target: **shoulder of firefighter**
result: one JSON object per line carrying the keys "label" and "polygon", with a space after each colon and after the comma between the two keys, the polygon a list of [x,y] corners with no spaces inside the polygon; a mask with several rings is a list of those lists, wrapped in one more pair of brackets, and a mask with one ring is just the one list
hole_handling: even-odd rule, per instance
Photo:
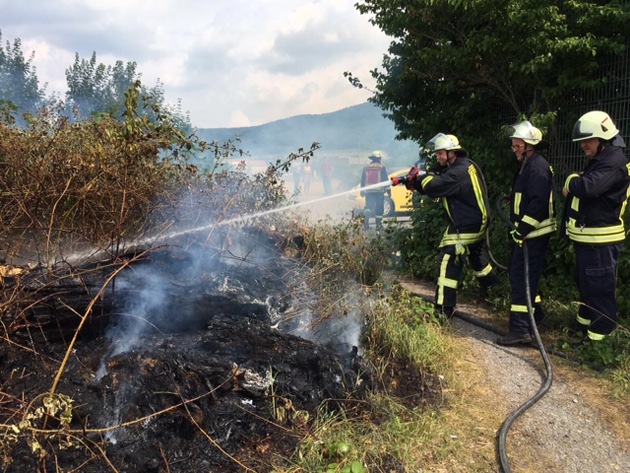
{"label": "shoulder of firefighter", "polygon": [[627,204],[630,181],[630,165],[622,150],[617,147],[607,147],[600,154],[600,159],[591,159],[583,172],[570,174],[564,184],[564,188],[567,192],[567,198],[565,214],[563,225],[566,234],[572,242],[587,244],[613,244],[625,241],[625,229],[623,215]]}

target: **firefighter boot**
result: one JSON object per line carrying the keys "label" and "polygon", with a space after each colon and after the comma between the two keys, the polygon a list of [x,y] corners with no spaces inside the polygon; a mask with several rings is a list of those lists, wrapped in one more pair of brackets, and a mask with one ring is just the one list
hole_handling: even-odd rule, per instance
{"label": "firefighter boot", "polygon": [[516,345],[520,344],[525,345],[530,345],[533,339],[529,332],[509,332],[507,335],[501,336],[496,339],[496,343],[499,345],[506,346]]}

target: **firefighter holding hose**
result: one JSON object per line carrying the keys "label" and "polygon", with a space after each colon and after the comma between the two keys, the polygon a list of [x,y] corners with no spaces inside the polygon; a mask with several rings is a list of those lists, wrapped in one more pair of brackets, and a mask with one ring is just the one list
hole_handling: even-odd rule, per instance
{"label": "firefighter holding hose", "polygon": [[496,272],[490,263],[484,247],[484,240],[487,229],[488,220],[487,192],[483,177],[477,166],[468,157],[467,151],[462,148],[456,136],[439,133],[427,143],[427,148],[435,154],[439,165],[422,175],[414,166],[404,178],[392,178],[392,185],[403,184],[410,190],[415,190],[432,198],[440,198],[445,209],[449,224],[439,245],[440,252],[438,257],[439,271],[436,287],[435,300],[436,309],[448,318],[453,316],[456,305],[457,291],[466,261],[468,261],[480,283],[480,296],[484,298],[488,296],[488,289],[498,281]]}
{"label": "firefighter holding hose", "polygon": [[579,143],[588,161],[583,171],[569,175],[564,184],[562,192],[567,199],[563,223],[564,231],[573,245],[576,257],[576,280],[581,302],[576,320],[570,331],[582,338],[582,343],[600,342],[617,327],[618,319],[616,300],[616,277],[618,258],[625,241],[625,231],[623,217],[627,202],[630,179],[630,165],[624,153],[625,143],[617,128],[608,114],[602,111],[592,111],[583,115],[575,124],[572,137],[573,141]]}
{"label": "firefighter holding hose", "polygon": [[[536,322],[541,322],[544,317],[538,287],[543,271],[545,256],[551,235],[556,229],[554,213],[553,170],[549,163],[538,151],[548,144],[542,140],[542,132],[527,120],[512,126],[513,131],[510,137],[512,149],[521,166],[513,184],[510,200],[510,220],[513,226],[511,233],[513,244],[509,266],[509,277],[511,292],[511,303],[509,319],[509,332],[496,340],[499,345],[529,344],[533,341],[530,323],[525,273],[525,257],[527,255],[529,292]],[[524,241],[527,248],[527,253],[523,248]]]}

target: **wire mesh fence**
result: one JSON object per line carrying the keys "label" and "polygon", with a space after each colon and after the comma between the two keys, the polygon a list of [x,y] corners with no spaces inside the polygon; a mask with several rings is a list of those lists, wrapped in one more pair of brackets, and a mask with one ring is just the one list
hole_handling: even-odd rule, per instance
{"label": "wire mesh fence", "polygon": [[566,98],[566,104],[558,115],[555,127],[551,132],[550,141],[551,146],[548,155],[556,174],[556,182],[560,187],[569,173],[580,170],[585,167],[585,159],[581,149],[578,144],[572,141],[571,134],[575,121],[583,114],[592,110],[602,110],[609,114],[626,141],[630,139],[629,135],[630,131],[630,50],[624,54],[613,58],[600,69],[598,79],[603,80],[604,86],[594,90],[581,90],[577,91]]}

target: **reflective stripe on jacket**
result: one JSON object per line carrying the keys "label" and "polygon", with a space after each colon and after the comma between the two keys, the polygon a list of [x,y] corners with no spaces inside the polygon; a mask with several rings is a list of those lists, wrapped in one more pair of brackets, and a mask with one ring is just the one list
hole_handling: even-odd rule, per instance
{"label": "reflective stripe on jacket", "polygon": [[510,218],[522,236],[529,239],[546,235],[555,231],[557,227],[555,217],[553,171],[547,160],[539,154],[536,153],[525,159],[514,181],[512,190],[511,201]]}
{"label": "reflective stripe on jacket", "polygon": [[467,244],[476,243],[484,238],[488,222],[487,204],[485,200],[486,190],[482,177],[477,167],[468,157],[458,157],[451,165],[438,175],[429,174],[421,179],[421,192],[433,198],[441,198],[450,223],[441,242],[440,247],[457,243]]}

